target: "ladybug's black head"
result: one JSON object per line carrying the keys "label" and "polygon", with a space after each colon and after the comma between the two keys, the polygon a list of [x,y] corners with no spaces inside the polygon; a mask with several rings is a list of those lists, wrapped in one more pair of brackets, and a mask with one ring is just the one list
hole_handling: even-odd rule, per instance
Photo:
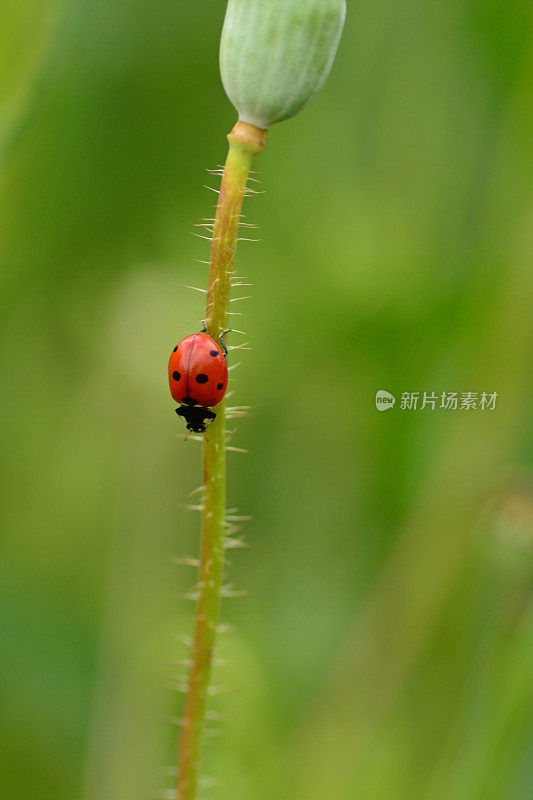
{"label": "ladybug's black head", "polygon": [[211,409],[201,406],[187,406],[183,405],[176,409],[176,413],[186,421],[186,426],[189,431],[200,433],[205,432],[208,424],[216,418],[216,414]]}

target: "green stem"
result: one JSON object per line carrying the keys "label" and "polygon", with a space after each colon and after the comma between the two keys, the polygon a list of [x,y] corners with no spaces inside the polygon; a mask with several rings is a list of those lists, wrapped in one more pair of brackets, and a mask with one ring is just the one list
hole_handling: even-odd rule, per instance
{"label": "green stem", "polygon": [[[202,539],[198,587],[199,594],[192,651],[192,660],[185,703],[178,756],[177,787],[179,800],[195,800],[197,794],[199,750],[204,724],[213,653],[220,608],[223,569],[226,495],[226,467],[225,400],[216,407],[217,416],[204,435]],[[216,340],[226,328],[235,250],[242,204],[253,157],[264,148],[265,131],[239,121],[228,137],[229,150],[223,174],[213,230],[206,308],[207,333]]]}

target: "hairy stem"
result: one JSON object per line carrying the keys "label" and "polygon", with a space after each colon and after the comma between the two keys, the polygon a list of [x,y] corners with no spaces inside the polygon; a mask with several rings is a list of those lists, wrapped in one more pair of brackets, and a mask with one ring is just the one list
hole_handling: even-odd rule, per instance
{"label": "hairy stem", "polygon": [[[219,615],[223,572],[226,494],[226,467],[225,400],[216,407],[217,416],[204,435],[203,462],[203,499],[202,536],[198,588],[199,593],[192,650],[192,659],[184,710],[178,755],[177,786],[179,800],[194,800],[197,796],[199,749],[204,726],[213,652]],[[253,157],[264,148],[265,131],[239,121],[228,136],[229,150],[223,174],[213,230],[206,308],[207,333],[216,340],[226,327],[234,260],[241,209],[247,181]]]}

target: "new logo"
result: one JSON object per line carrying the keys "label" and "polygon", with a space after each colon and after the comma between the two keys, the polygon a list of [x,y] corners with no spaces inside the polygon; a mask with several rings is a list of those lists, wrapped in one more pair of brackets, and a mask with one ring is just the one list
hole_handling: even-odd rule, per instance
{"label": "new logo", "polygon": [[384,411],[389,409],[393,407],[396,401],[395,396],[384,390],[377,390],[375,398],[375,402],[376,408],[380,411]]}

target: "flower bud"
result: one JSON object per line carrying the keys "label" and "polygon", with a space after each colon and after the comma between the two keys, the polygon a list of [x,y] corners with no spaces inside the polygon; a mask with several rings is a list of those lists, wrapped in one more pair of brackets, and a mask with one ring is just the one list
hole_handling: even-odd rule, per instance
{"label": "flower bud", "polygon": [[329,73],[338,45],[344,21],[346,7],[345,0],[229,0],[222,32],[220,51],[220,65],[222,81],[227,95],[237,110],[241,121],[265,129],[274,123],[296,115],[309,103],[321,88]]}

